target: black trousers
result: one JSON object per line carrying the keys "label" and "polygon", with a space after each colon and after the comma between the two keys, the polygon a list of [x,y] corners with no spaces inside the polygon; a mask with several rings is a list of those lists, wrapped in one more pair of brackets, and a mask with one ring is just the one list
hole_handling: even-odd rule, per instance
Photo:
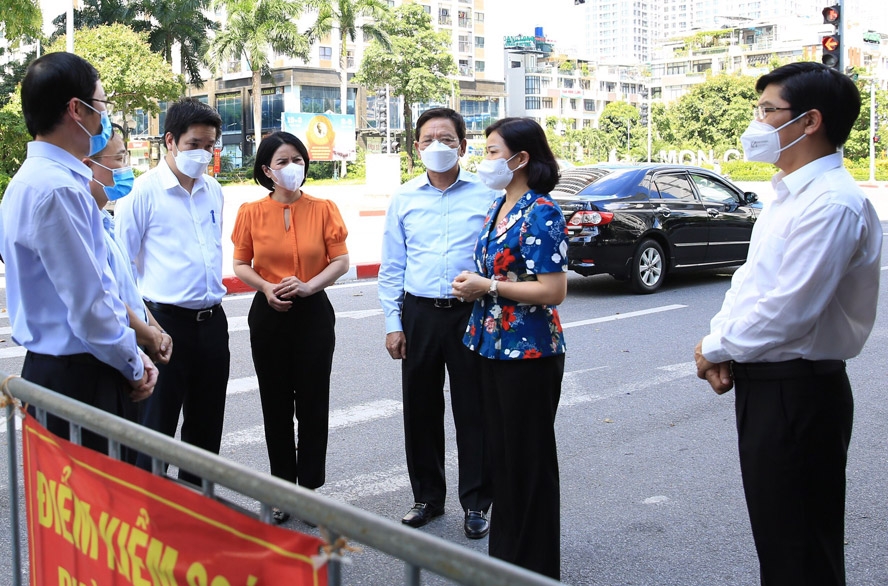
{"label": "black trousers", "polygon": [[459,473],[459,499],[463,509],[488,511],[491,501],[489,472],[485,462],[485,447],[482,415],[481,411],[479,357],[464,346],[462,340],[472,308],[471,303],[459,303],[450,308],[437,308],[428,300],[406,294],[402,310],[402,323],[406,340],[406,358],[402,362],[402,382],[406,457],[408,470],[415,501],[427,503],[436,508],[444,505],[446,495],[444,421],[445,404],[443,390],[446,366],[450,379],[450,394],[456,433]]}
{"label": "black trousers", "polygon": [[[171,336],[174,345],[170,362],[166,365],[158,365],[159,375],[153,394],[145,401],[142,411],[142,424],[171,437],[175,434],[181,410],[183,417],[181,440],[217,454],[220,450],[230,363],[228,324],[224,311],[220,305],[209,319],[198,321],[194,317],[153,307],[152,313],[164,330]],[[202,480],[192,473],[180,470],[178,479],[198,485]],[[147,471],[151,469],[151,458],[140,453],[136,464]]]}
{"label": "black trousers", "polygon": [[845,584],[844,553],[844,516],[847,452],[851,436],[853,417],[853,396],[843,362],[795,360],[781,363],[733,364],[736,392],[736,409],[741,470],[752,530],[759,559],[762,586],[836,586]]}
{"label": "black trousers", "polygon": [[[258,379],[271,474],[311,489],[322,486],[325,481],[325,466],[328,435],[330,381],[335,343],[335,313],[325,292],[321,291],[309,297],[292,299],[293,305],[286,313],[278,312],[269,306],[264,293],[256,292],[248,317],[253,361]],[[294,415],[298,424],[298,459],[297,454],[297,436],[294,430]]]}
{"label": "black trousers", "polygon": [[481,358],[484,377],[483,408],[490,452],[493,483],[493,508],[489,538],[489,555],[556,579],[560,579],[560,485],[554,424],[560,396],[564,367],[564,354],[545,358],[521,360],[494,360]]}
{"label": "black trousers", "polygon": [[[53,356],[27,351],[22,369],[22,377],[29,381],[81,402],[118,416],[131,419],[136,405],[129,397],[131,386],[119,371],[89,354],[81,354],[66,356]],[[83,428],[81,435],[81,445],[104,454],[108,454],[108,443],[106,438]],[[47,413],[47,429],[52,433],[64,439],[69,439],[69,425],[67,420]],[[126,452],[121,450],[122,459],[126,459]],[[33,416],[36,412],[32,406],[29,411]]]}

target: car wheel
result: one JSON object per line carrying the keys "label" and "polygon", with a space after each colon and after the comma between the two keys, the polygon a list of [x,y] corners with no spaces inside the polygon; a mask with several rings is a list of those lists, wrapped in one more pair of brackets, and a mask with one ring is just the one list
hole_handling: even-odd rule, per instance
{"label": "car wheel", "polygon": [[631,279],[631,287],[638,293],[647,294],[655,292],[661,285],[665,277],[666,269],[666,263],[662,248],[657,242],[651,239],[646,239],[640,243],[633,260]]}

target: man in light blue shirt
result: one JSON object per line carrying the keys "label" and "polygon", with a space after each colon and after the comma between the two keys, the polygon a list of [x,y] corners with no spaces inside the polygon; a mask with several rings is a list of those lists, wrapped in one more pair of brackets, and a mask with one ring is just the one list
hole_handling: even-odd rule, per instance
{"label": "man in light blue shirt", "polygon": [[[0,207],[0,252],[6,265],[7,299],[14,342],[28,349],[21,373],[24,378],[55,391],[117,415],[123,415],[127,401],[144,399],[151,395],[158,374],[153,364],[137,347],[116,282],[108,266],[101,219],[87,186],[92,173],[80,160],[103,149],[111,130],[105,109],[108,102],[94,66],[70,53],[52,53],[32,62],[21,85],[22,108],[28,130],[35,140],[28,144],[28,157],[8,186]],[[107,451],[107,440],[84,429],[81,444],[99,451]],[[46,423],[51,432],[68,438],[68,423],[51,415]]]}
{"label": "man in light blue shirt", "polygon": [[461,115],[448,108],[434,108],[423,113],[417,121],[416,147],[428,172],[404,184],[394,195],[386,217],[378,291],[385,316],[387,349],[393,359],[402,360],[402,384],[407,465],[416,503],[401,522],[416,528],[443,514],[446,491],[444,460],[444,386],[445,365],[450,378],[450,393],[457,437],[459,468],[459,495],[464,514],[464,530],[467,537],[478,540],[489,533],[487,513],[491,503],[491,486],[485,464],[478,370],[473,366],[477,356],[461,343],[473,305],[451,296],[451,282],[462,270],[474,270],[473,251],[488,208],[497,194],[483,185],[475,175],[459,168],[459,158],[466,150],[466,127]]}

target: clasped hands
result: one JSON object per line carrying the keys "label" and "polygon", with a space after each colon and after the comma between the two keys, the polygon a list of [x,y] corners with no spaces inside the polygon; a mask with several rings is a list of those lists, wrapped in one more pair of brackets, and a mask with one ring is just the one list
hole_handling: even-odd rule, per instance
{"label": "clasped hands", "polygon": [[302,281],[294,276],[283,278],[277,285],[269,284],[265,288],[264,292],[270,306],[277,311],[282,312],[288,311],[292,305],[292,299],[295,297],[306,297],[315,293],[312,287],[306,282]]}
{"label": "clasped hands", "polygon": [[471,271],[463,271],[456,276],[452,283],[452,294],[461,301],[468,302],[473,302],[482,297],[487,293],[489,285],[489,279]]}
{"label": "clasped hands", "polygon": [[704,357],[702,353],[702,340],[695,347],[694,355],[698,378],[706,380],[717,394],[721,395],[733,388],[733,382],[729,361],[718,363],[711,362]]}

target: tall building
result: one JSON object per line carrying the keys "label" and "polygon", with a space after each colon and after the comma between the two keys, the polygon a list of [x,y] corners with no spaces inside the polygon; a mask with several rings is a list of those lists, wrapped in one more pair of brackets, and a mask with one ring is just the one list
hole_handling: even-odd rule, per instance
{"label": "tall building", "polygon": [[[821,11],[832,0],[591,0],[575,8],[581,13],[583,45],[580,53],[583,58],[599,63],[620,64],[649,63],[655,48],[664,41],[701,31],[740,27],[752,22],[767,21],[789,17],[798,19],[807,24],[822,22]],[[843,0],[844,11],[849,22],[866,23],[876,31],[888,33],[888,11],[881,0]]]}

